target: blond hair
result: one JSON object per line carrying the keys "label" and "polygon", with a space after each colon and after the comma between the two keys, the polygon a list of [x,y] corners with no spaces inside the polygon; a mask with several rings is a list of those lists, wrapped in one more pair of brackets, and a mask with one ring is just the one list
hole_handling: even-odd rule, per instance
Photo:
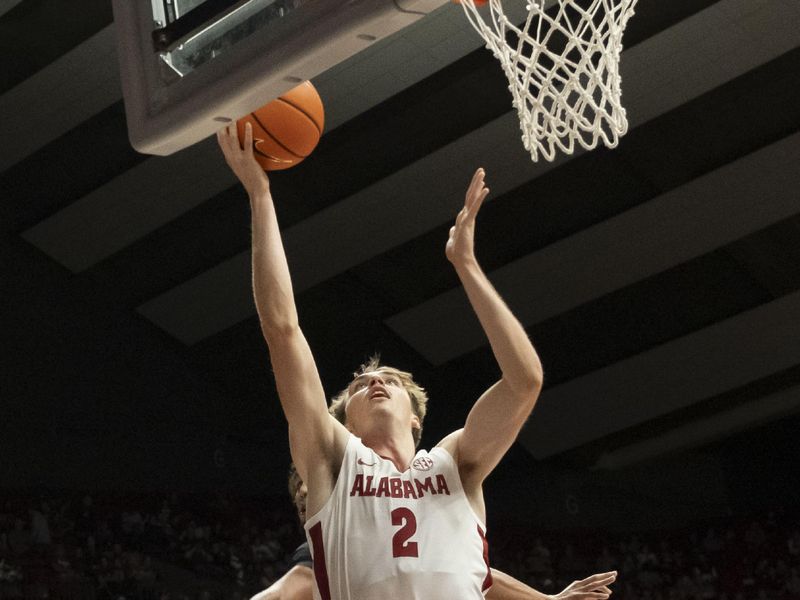
{"label": "blond hair", "polygon": [[[415,447],[419,446],[422,430],[422,426],[427,410],[428,397],[424,389],[415,382],[411,373],[380,364],[380,356],[372,356],[369,361],[361,365],[353,375],[354,379],[366,373],[380,370],[397,376],[410,398],[413,413],[418,417],[420,428],[412,428],[412,434],[414,441]],[[340,423],[345,424],[346,420],[346,402],[349,397],[349,388],[345,388],[332,399],[329,411]]]}
{"label": "blond hair", "polygon": [[299,488],[302,486],[303,482],[293,462],[291,462],[289,467],[288,480],[288,488],[289,494],[293,502],[295,499],[295,497]]}

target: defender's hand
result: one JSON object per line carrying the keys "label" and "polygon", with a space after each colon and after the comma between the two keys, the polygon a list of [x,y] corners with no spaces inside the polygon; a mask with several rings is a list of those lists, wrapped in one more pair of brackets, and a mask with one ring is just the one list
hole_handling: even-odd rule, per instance
{"label": "defender's hand", "polygon": [[551,597],[555,600],[606,600],[612,594],[612,590],[608,586],[615,581],[617,574],[615,570],[611,572],[596,574],[579,581],[575,581],[568,586],[560,593]]}
{"label": "defender's hand", "polygon": [[255,159],[253,153],[253,142],[252,127],[250,123],[245,123],[245,132],[243,144],[240,145],[236,123],[234,122],[217,132],[217,140],[227,163],[244,186],[251,199],[258,194],[269,194],[269,181],[265,172]]}
{"label": "defender's hand", "polygon": [[484,186],[485,171],[480,167],[475,173],[466,194],[464,206],[458,214],[454,226],[450,229],[448,241],[446,245],[446,257],[454,266],[458,267],[474,259],[474,233],[476,216],[483,202],[489,193],[489,189]]}

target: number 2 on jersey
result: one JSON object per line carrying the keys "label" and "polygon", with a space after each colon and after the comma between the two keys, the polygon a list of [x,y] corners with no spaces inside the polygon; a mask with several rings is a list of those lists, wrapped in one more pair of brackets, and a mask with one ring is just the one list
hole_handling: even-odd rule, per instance
{"label": "number 2 on jersey", "polygon": [[392,526],[402,526],[394,535],[392,539],[393,553],[393,557],[418,557],[418,546],[417,542],[408,540],[416,533],[417,525],[415,515],[409,508],[401,507],[391,511]]}

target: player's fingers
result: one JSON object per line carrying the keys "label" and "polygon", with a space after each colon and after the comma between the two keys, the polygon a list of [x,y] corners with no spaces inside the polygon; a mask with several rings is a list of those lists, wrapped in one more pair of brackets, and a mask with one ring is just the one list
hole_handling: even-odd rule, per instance
{"label": "player's fingers", "polygon": [[470,183],[466,196],[466,204],[468,204],[482,184],[482,180],[484,175],[482,167],[476,170]]}
{"label": "player's fingers", "polygon": [[589,590],[580,588],[576,588],[571,595],[577,598],[607,598],[610,596],[610,592],[605,592],[598,590]]}
{"label": "player's fingers", "polygon": [[471,182],[471,187],[476,185],[481,178],[483,177],[484,173],[483,169],[479,167],[475,172],[473,175]]}
{"label": "player's fingers", "polygon": [[616,575],[609,575],[600,577],[584,580],[586,585],[595,587],[612,583],[616,580]]}
{"label": "player's fingers", "polygon": [[230,159],[232,146],[231,143],[231,139],[226,129],[219,130],[217,133],[218,142],[223,154],[226,158],[226,161]]}
{"label": "player's fingers", "polygon": [[223,137],[225,142],[228,149],[231,150],[238,147],[238,133],[233,124],[228,124],[223,131]]}
{"label": "player's fingers", "polygon": [[226,145],[224,137],[224,133],[223,130],[220,130],[216,132],[216,136],[219,147],[220,147],[224,155],[226,152]]}
{"label": "player's fingers", "polygon": [[467,216],[470,220],[474,220],[483,203],[490,192],[489,188],[484,187],[479,191],[473,199],[471,203],[467,208],[468,213]]}
{"label": "player's fingers", "polygon": [[472,195],[473,199],[477,194],[479,194],[484,185],[485,174],[481,168],[478,172],[475,182],[475,184],[472,190]]}
{"label": "player's fingers", "polygon": [[608,585],[613,583],[613,581],[602,580],[595,583],[584,583],[579,585],[578,588],[585,591],[605,591],[610,593],[611,591]]}
{"label": "player's fingers", "polygon": [[246,154],[251,155],[253,154],[253,137],[252,126],[250,122],[245,123],[245,132],[244,149]]}
{"label": "player's fingers", "polygon": [[616,571],[607,572],[594,574],[580,581],[580,583],[590,583],[595,582],[604,581],[608,579],[612,580],[616,579],[617,573]]}
{"label": "player's fingers", "polygon": [[616,574],[597,574],[576,582],[577,586],[578,587],[583,590],[594,590],[601,586],[605,586],[612,583],[616,580]]}
{"label": "player's fingers", "polygon": [[475,213],[480,208],[483,203],[490,192],[490,190],[488,187],[484,187],[478,196],[474,205]]}
{"label": "player's fingers", "polygon": [[581,589],[585,591],[601,592],[606,593],[612,593],[612,590],[606,585],[596,585],[598,586],[590,587],[582,586]]}
{"label": "player's fingers", "polygon": [[226,144],[227,142],[228,134],[227,127],[223,127],[223,128],[217,131],[217,138],[220,144]]}

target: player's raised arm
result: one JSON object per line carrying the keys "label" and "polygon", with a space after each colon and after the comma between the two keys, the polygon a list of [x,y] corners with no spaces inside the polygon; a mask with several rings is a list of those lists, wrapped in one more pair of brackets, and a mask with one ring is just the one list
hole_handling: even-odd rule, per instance
{"label": "player's raised arm", "polygon": [[470,412],[463,430],[449,440],[456,442],[456,458],[466,485],[479,485],[496,465],[514,441],[533,408],[542,387],[543,376],[541,363],[524,329],[493,287],[478,263],[474,251],[474,234],[476,217],[489,191],[485,186],[483,169],[477,169],[466,194],[465,204],[451,229],[446,248],[447,258],[453,265],[487,337],[502,374],[502,378],[480,397]]}
{"label": "player's raised arm", "polygon": [[217,133],[218,141],[228,164],[242,183],[250,198],[252,217],[252,248],[254,297],[262,331],[267,342],[281,405],[288,420],[293,459],[303,479],[310,482],[307,465],[334,462],[335,435],[340,439],[347,433],[328,413],[325,395],[311,351],[299,326],[290,275],[267,176],[253,157],[252,130],[248,123],[245,129],[244,150],[240,145],[235,123]]}

